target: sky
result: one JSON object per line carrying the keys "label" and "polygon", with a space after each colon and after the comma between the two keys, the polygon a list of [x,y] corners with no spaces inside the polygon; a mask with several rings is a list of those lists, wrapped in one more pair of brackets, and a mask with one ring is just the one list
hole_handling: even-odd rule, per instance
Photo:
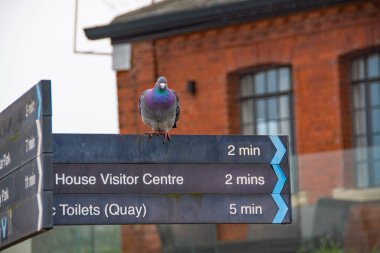
{"label": "sky", "polygon": [[[52,81],[53,133],[118,133],[117,95],[115,73],[112,69],[112,59],[110,55],[85,54],[75,54],[73,50],[76,0],[0,0],[0,112],[42,79],[48,79]],[[77,51],[112,52],[109,39],[100,42],[86,41],[82,28],[91,26],[108,24],[114,16],[143,5],[151,3],[151,0],[78,0],[78,14]]]}
{"label": "sky", "polygon": [[[115,73],[112,69],[112,59],[110,55],[87,54],[74,54],[74,33],[76,0],[0,0],[0,112],[42,79],[52,80],[53,133],[119,133],[118,121],[116,79]],[[112,48],[108,39],[101,41],[89,41],[84,38],[83,27],[108,24],[115,16],[151,3],[153,0],[78,0],[78,9],[76,50],[81,51],[89,51],[105,53],[110,53]],[[3,251],[9,253],[30,252],[31,248],[29,240]]]}

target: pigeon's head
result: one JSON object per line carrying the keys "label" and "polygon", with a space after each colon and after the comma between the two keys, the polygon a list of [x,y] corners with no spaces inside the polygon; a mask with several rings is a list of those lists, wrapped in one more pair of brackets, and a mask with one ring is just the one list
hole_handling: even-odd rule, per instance
{"label": "pigeon's head", "polygon": [[157,88],[161,90],[163,90],[167,89],[168,85],[167,84],[167,79],[164,77],[162,76],[158,78],[156,83],[155,86]]}

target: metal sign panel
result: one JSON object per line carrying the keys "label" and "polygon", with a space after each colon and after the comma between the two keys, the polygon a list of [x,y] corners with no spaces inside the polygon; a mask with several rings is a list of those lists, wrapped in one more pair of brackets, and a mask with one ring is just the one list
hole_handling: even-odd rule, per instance
{"label": "metal sign panel", "polygon": [[0,154],[2,154],[2,158],[0,161],[0,179],[16,170],[39,155],[46,152],[50,153],[52,152],[51,121],[51,117],[44,117],[41,119],[36,121],[23,129],[19,130],[16,134],[8,137],[1,138],[2,142],[0,145]]}
{"label": "metal sign panel", "polygon": [[[54,193],[129,193],[131,194],[142,193],[255,193],[290,193],[289,177],[289,169],[287,165],[282,166],[266,164],[54,164]],[[274,167],[278,166],[278,170]]]}
{"label": "metal sign panel", "polygon": [[113,224],[182,223],[291,223],[290,212],[288,211],[289,201],[289,195],[285,194],[283,199],[279,194],[259,194],[255,195],[249,194],[139,194],[54,194],[54,211],[53,213],[55,225],[80,225]]}
{"label": "metal sign panel", "polygon": [[237,135],[175,135],[170,143],[162,144],[162,137],[153,136],[151,139],[146,135],[122,135],[72,134],[54,134],[54,163],[193,163],[251,163],[278,164],[283,161],[287,162],[287,150],[288,143],[287,136],[259,136]]}
{"label": "metal sign panel", "polygon": [[21,241],[29,238],[40,232],[53,226],[52,209],[52,192],[42,192],[30,198],[26,199],[22,202],[1,212],[0,213],[0,248],[1,250],[11,246]]}
{"label": "metal sign panel", "polygon": [[11,136],[15,134],[20,130],[40,119],[44,116],[52,116],[51,103],[51,85],[49,80],[42,80],[34,86],[13,103],[5,109],[0,113],[0,138],[2,139],[6,136]]}
{"label": "metal sign panel", "polygon": [[50,81],[41,81],[2,112],[0,114],[0,250],[5,248],[52,227],[53,223],[51,214],[52,204],[52,176],[52,154],[51,101],[51,92]]}
{"label": "metal sign panel", "polygon": [[23,166],[19,169],[13,173],[0,180],[0,212],[8,209],[13,206],[17,205],[25,200],[25,199],[33,197],[39,193],[48,190],[52,191],[53,187],[52,158],[52,154],[42,154],[41,156],[37,157]]}

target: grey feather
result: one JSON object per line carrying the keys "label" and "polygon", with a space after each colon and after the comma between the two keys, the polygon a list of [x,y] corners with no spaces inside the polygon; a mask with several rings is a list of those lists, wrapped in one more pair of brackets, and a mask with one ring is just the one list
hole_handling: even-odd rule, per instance
{"label": "grey feather", "polygon": [[[172,106],[168,108],[163,109],[151,108],[147,105],[146,96],[148,92],[153,92],[151,88],[143,92],[140,96],[138,106],[141,117],[144,123],[151,128],[154,132],[168,132],[172,127],[176,128],[176,122],[178,121],[180,113],[179,100],[178,96],[173,90],[169,89],[167,90],[175,95],[175,100]],[[164,77],[160,77],[156,82],[155,87],[157,88],[160,83],[166,83],[166,79]]]}
{"label": "grey feather", "polygon": [[175,121],[173,127],[173,128],[177,128],[177,124],[176,124],[180,117],[180,109],[179,102],[179,98],[176,92],[174,91],[173,91],[176,97],[176,114]]}
{"label": "grey feather", "polygon": [[142,100],[147,91],[148,90],[144,90],[142,94],[141,94],[139,98],[138,107],[140,115],[141,117],[141,110],[142,104]]}

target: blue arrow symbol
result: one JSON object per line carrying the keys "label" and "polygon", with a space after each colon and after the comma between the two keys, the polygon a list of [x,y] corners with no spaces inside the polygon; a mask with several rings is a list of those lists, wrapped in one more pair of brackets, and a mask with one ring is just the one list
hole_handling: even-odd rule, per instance
{"label": "blue arrow symbol", "polygon": [[279,209],[278,210],[272,222],[273,223],[278,223],[276,224],[282,223],[286,214],[288,210],[288,208],[285,202],[281,196],[280,194],[272,194],[272,197],[276,203]]}
{"label": "blue arrow symbol", "polygon": [[275,164],[272,164],[273,169],[278,179],[278,180],[274,188],[273,189],[272,193],[275,194],[280,194],[284,185],[286,181],[286,177],[282,170],[280,166]]}
{"label": "blue arrow symbol", "polygon": [[7,239],[7,235],[8,221],[8,217],[2,217],[1,220],[1,240],[3,241]]}
{"label": "blue arrow symbol", "polygon": [[38,84],[36,87],[37,98],[38,100],[37,116],[37,119],[40,119],[41,107],[42,107],[41,102],[41,94],[40,87]]}
{"label": "blue arrow symbol", "polygon": [[271,135],[269,136],[272,142],[276,148],[276,152],[273,157],[271,163],[272,164],[280,164],[281,161],[286,151],[286,149],[285,147],[277,135]]}

